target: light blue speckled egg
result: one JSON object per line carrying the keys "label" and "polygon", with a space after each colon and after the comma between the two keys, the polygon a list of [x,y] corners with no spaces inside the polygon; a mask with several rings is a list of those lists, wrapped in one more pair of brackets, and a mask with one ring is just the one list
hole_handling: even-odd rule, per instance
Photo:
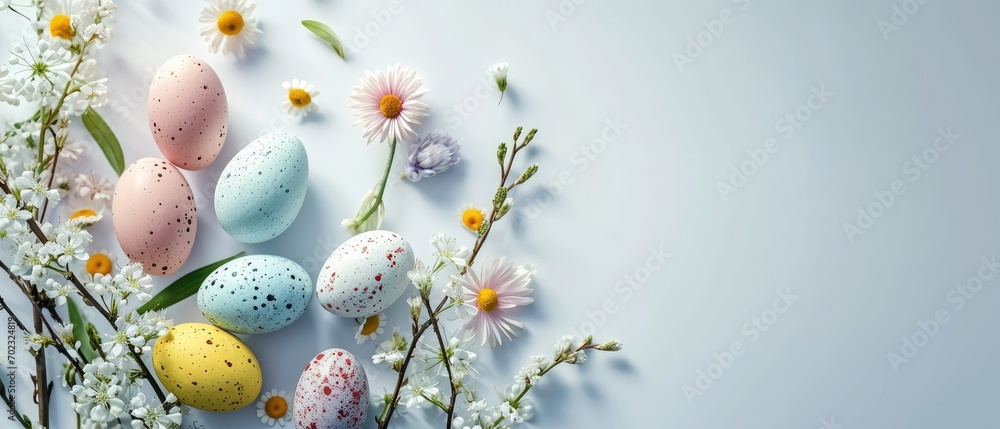
{"label": "light blue speckled egg", "polygon": [[229,235],[244,243],[260,243],[276,237],[289,227],[299,212],[306,194],[308,177],[308,162],[305,148],[299,139],[289,133],[272,133],[260,137],[241,150],[229,163],[223,171],[218,183],[214,197],[215,209],[220,224]]}
{"label": "light blue speckled egg", "polygon": [[284,257],[268,255],[252,255],[236,259],[223,265],[211,273],[205,280],[198,291],[197,302],[204,316],[213,324],[228,331],[241,334],[255,334],[275,331],[292,323],[304,313],[311,301],[313,293],[312,279],[300,265]]}

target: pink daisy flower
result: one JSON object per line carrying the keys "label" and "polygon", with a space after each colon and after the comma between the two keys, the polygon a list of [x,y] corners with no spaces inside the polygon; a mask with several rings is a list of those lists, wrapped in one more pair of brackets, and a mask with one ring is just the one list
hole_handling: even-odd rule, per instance
{"label": "pink daisy flower", "polygon": [[414,125],[422,125],[418,119],[428,116],[429,106],[418,99],[430,90],[421,89],[422,79],[416,78],[416,72],[407,67],[401,69],[397,63],[385,72],[378,70],[374,72],[366,71],[365,77],[361,79],[361,85],[353,87],[354,93],[351,97],[358,103],[352,105],[359,119],[354,125],[364,125],[364,136],[370,143],[377,138],[381,142],[391,139],[400,142],[414,139],[417,134],[413,129]]}
{"label": "pink daisy flower", "polygon": [[512,318],[511,314],[515,308],[532,303],[534,299],[529,296],[533,290],[528,285],[530,281],[530,272],[526,269],[506,262],[504,257],[493,262],[491,267],[483,269],[480,275],[469,269],[459,282],[462,287],[463,304],[472,316],[471,320],[465,324],[464,328],[472,333],[473,338],[477,338],[481,346],[489,343],[491,348],[503,343],[502,333],[509,341],[518,336],[514,328],[526,329],[522,323]]}

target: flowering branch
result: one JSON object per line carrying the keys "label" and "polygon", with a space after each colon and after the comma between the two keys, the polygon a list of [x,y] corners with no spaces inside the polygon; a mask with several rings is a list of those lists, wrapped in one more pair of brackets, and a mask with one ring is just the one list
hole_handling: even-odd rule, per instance
{"label": "flowering branch", "polygon": [[[435,306],[431,305],[429,298],[429,284],[426,288],[421,290],[421,299],[428,312],[428,319],[419,324],[415,316],[412,328],[413,337],[401,366],[398,370],[397,382],[378,423],[380,429],[388,429],[389,422],[399,404],[400,392],[406,380],[406,372],[419,340],[428,328],[432,327],[444,358],[442,360],[448,376],[450,391],[449,405],[440,407],[447,413],[446,428],[451,429],[455,408],[455,403],[458,393],[456,379],[446,352],[447,348],[442,335],[438,316],[447,308],[450,298],[446,296]],[[517,127],[513,137],[513,150],[508,158],[506,143],[501,143],[498,150],[498,161],[501,167],[500,182],[488,220],[481,226],[474,246],[469,257],[463,264],[459,275],[463,275],[471,266],[484,244],[494,223],[505,215],[511,208],[512,200],[507,199],[507,193],[530,178],[537,170],[537,165],[532,165],[513,183],[507,185],[516,155],[533,139],[538,129],[530,130],[523,142],[518,142],[522,132],[522,127]],[[442,268],[444,264],[437,264],[434,268],[434,273]]]}

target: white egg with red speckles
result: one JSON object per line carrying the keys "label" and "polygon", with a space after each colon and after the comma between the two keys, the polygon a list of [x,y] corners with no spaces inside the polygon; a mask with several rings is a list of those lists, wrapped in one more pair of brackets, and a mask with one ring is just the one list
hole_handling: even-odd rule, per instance
{"label": "white egg with red speckles", "polygon": [[414,267],[414,255],[408,242],[399,235],[389,231],[370,231],[350,238],[338,247],[328,258],[319,275],[316,288],[317,299],[325,310],[339,316],[356,318],[372,316],[384,310],[396,301],[404,292],[409,282],[406,274]]}
{"label": "white egg with red speckles", "polygon": [[295,391],[293,403],[295,427],[299,428],[318,429],[359,429],[364,426],[369,405],[369,387],[367,377],[363,367],[356,357],[345,350],[334,348],[320,353],[307,364],[299,380]]}

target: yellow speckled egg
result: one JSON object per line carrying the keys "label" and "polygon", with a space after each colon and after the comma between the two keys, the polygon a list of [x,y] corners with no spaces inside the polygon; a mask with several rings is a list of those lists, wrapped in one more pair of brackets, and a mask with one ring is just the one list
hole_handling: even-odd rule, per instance
{"label": "yellow speckled egg", "polygon": [[172,327],[169,332],[157,341],[153,350],[153,363],[158,377],[165,388],[176,395],[181,403],[206,411],[223,412],[235,411],[252,403],[260,393],[262,382],[262,374],[258,361],[247,345],[233,335],[212,325],[197,323],[186,323]]}

